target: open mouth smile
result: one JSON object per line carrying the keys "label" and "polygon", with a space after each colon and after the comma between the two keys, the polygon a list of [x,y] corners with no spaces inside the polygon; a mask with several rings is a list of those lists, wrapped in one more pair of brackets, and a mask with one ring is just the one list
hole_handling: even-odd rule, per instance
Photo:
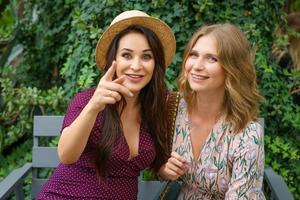
{"label": "open mouth smile", "polygon": [[192,72],[191,77],[193,80],[205,80],[209,78],[209,76],[202,75],[198,74],[193,74]]}
{"label": "open mouth smile", "polygon": [[126,74],[127,79],[133,82],[137,82],[141,81],[144,77],[144,75],[130,74]]}

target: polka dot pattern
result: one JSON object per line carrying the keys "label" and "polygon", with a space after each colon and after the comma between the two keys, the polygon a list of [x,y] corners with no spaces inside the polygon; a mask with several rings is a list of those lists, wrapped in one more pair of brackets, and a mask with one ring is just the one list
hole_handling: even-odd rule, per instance
{"label": "polka dot pattern", "polygon": [[[139,172],[144,169],[152,163],[156,155],[153,141],[146,126],[142,123],[140,130],[139,151],[139,155],[128,161],[129,153],[129,148],[123,135],[115,142],[113,149],[111,158],[108,164],[108,176],[106,180],[100,180],[97,176],[92,160],[92,150],[100,139],[101,135],[101,129],[103,121],[103,113],[99,113],[91,133],[86,147],[79,160],[75,163],[68,165],[60,163],[48,181],[44,185],[37,199],[53,200],[60,199],[116,199],[125,200],[137,199],[138,181]],[[77,94],[70,103],[64,119],[63,128],[70,125],[80,113],[83,108],[88,102],[96,89],[92,88]]]}

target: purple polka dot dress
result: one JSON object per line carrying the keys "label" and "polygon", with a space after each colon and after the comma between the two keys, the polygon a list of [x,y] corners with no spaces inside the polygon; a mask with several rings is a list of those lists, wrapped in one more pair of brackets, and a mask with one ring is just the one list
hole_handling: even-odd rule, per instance
{"label": "purple polka dot dress", "polygon": [[[108,176],[105,181],[101,180],[97,177],[95,167],[94,168],[92,153],[94,148],[101,136],[101,130],[103,119],[103,113],[99,113],[92,130],[85,149],[77,162],[67,165],[60,163],[48,181],[44,185],[37,198],[50,200],[59,199],[122,199],[126,200],[137,199],[138,185],[138,177],[141,171],[150,165],[153,161],[156,155],[153,141],[147,128],[142,122],[140,130],[139,145],[138,155],[130,160],[128,160],[129,156],[129,148],[124,136],[120,133],[121,137],[115,142],[110,160],[108,164]],[[67,112],[65,116],[62,129],[70,125],[76,118],[92,96],[95,90],[96,89],[92,88],[79,93],[75,96],[69,105]]]}

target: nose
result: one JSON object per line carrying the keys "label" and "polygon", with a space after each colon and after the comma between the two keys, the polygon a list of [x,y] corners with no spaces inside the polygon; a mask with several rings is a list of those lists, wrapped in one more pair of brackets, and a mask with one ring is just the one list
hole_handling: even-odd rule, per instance
{"label": "nose", "polygon": [[203,70],[204,68],[204,60],[200,57],[198,57],[195,61],[193,65],[193,68],[196,70]]}
{"label": "nose", "polygon": [[130,67],[133,71],[137,71],[141,69],[142,67],[141,63],[139,58],[134,58],[136,59],[133,59]]}

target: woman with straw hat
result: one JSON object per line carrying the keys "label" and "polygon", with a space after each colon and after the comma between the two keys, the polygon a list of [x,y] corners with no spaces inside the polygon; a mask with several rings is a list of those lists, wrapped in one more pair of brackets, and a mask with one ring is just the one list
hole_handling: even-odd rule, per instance
{"label": "woman with straw hat", "polygon": [[175,50],[175,37],[169,26],[160,20],[149,16],[143,12],[135,10],[123,12],[115,18],[99,40],[96,49],[96,62],[100,70],[103,70],[104,74],[96,87],[86,90],[75,95],[69,106],[64,119],[61,136],[58,145],[58,152],[61,162],[51,177],[43,187],[37,199],[137,199],[138,178],[140,171],[149,166],[156,173],[166,158],[165,151],[167,124],[165,120],[167,116],[166,107],[166,90],[163,78],[167,66],[171,63]]}

